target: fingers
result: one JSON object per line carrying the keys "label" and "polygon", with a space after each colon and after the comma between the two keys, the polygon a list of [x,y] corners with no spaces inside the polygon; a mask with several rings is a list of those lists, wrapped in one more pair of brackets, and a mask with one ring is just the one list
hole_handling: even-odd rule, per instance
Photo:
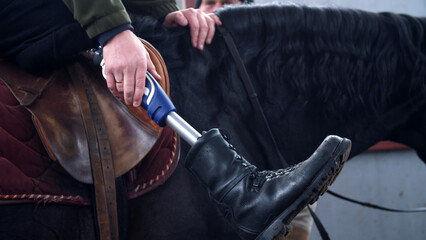
{"label": "fingers", "polygon": [[214,35],[214,28],[215,28],[213,19],[211,19],[205,15],[198,15],[199,27],[199,32],[197,42],[198,45],[197,46],[198,49],[203,50],[204,46],[204,45],[209,39],[208,40],[209,33],[210,31],[211,39],[213,36],[211,35],[212,29]]}
{"label": "fingers", "polygon": [[123,101],[128,105],[133,105],[134,107],[141,106],[143,96],[145,88],[145,80],[147,69],[156,80],[161,80],[161,76],[157,72],[154,65],[151,60],[148,52],[146,52],[146,58],[143,60],[134,60],[136,61],[134,65],[129,65],[123,68],[122,66],[118,66],[107,68],[102,72],[106,72],[106,78],[108,87],[113,94],[115,96]]}
{"label": "fingers", "polygon": [[188,21],[182,12],[177,12],[176,15],[176,23],[180,26],[186,26],[190,23]]}
{"label": "fingers", "polygon": [[120,91],[117,89],[116,82],[114,75],[111,73],[107,74],[104,74],[104,78],[105,76],[106,78],[107,85],[112,94],[116,97],[121,99],[121,94],[122,90]]}
{"label": "fingers", "polygon": [[155,71],[155,68],[150,58],[148,53],[146,53],[146,59],[147,67],[142,67],[137,69],[135,75],[135,86],[134,88],[135,90],[133,98],[133,105],[134,107],[141,106],[142,102],[142,100],[145,88],[146,73],[148,69],[154,76],[159,74]]}
{"label": "fingers", "polygon": [[[129,106],[133,105],[135,107],[141,106],[145,85],[145,76],[147,69],[139,65],[141,67],[135,68],[129,68],[125,70],[123,76],[121,77],[114,76],[114,74],[107,75],[107,83],[108,87],[113,94],[113,95],[122,100]],[[153,76],[157,76],[157,81],[162,78],[156,73],[155,68],[151,61],[149,60],[151,71]]]}
{"label": "fingers", "polygon": [[104,71],[108,87],[113,94],[115,96],[123,100],[127,105],[140,106],[142,101],[145,85],[145,75],[148,68],[153,70],[153,76],[158,76],[152,63],[149,57],[149,54],[138,38],[131,32],[123,32],[118,34],[105,45],[103,50],[104,62]]}
{"label": "fingers", "polygon": [[124,74],[124,83],[123,81],[124,87],[124,91],[123,96],[124,94],[124,100],[127,106],[128,105],[132,105],[135,91],[135,84],[136,68],[130,67],[129,67],[125,69]]}
{"label": "fingers", "polygon": [[185,17],[187,17],[189,24],[191,35],[191,39],[193,47],[197,48],[202,51],[206,42],[210,44],[214,34],[215,28],[214,20],[204,13],[195,9],[194,11],[188,11],[183,13]]}
{"label": "fingers", "polygon": [[158,73],[148,53],[147,55],[147,60],[148,58],[147,64],[148,62],[147,67],[147,69],[156,80],[159,81],[161,80],[161,76]]}
{"label": "fingers", "polygon": [[207,15],[214,20],[215,25],[220,26],[222,26],[222,23],[219,17],[214,13],[211,13],[207,14]]}
{"label": "fingers", "polygon": [[[218,21],[219,20],[221,26],[221,23],[219,19],[216,15],[212,14],[212,16],[209,15],[210,19],[209,17],[207,21],[206,21],[208,25],[208,29],[206,41],[206,44],[211,44],[212,40],[214,36],[215,30],[215,25],[217,25],[216,20],[213,18],[216,17]],[[213,16],[215,17],[212,17]]]}
{"label": "fingers", "polygon": [[202,18],[200,18],[196,15],[189,15],[189,21],[188,19],[190,29],[191,37],[191,41],[194,48],[197,48],[201,50],[203,49],[202,44],[203,46],[203,42],[201,38],[200,30],[203,28],[205,28],[205,22],[199,22],[202,21]]}
{"label": "fingers", "polygon": [[167,15],[163,24],[164,26],[169,27],[173,27],[178,25],[183,26],[189,25],[191,37],[191,43],[196,49],[203,50],[205,44],[210,44],[214,36],[215,30],[215,25],[222,25],[222,23],[218,17],[214,13],[207,14],[197,9],[189,8],[184,10],[173,12]]}

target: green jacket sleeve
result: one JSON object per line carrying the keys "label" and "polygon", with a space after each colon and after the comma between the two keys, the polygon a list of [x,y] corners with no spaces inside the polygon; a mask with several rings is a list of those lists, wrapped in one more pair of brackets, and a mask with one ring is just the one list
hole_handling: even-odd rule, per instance
{"label": "green jacket sleeve", "polygon": [[178,10],[175,0],[130,0],[126,1],[116,0],[63,0],[63,1],[73,14],[74,17],[86,31],[86,32],[90,38],[95,37],[104,32],[121,25],[131,23],[131,21],[125,7],[124,7],[123,2],[130,11],[138,14],[147,15],[156,18],[160,18],[173,11]]}

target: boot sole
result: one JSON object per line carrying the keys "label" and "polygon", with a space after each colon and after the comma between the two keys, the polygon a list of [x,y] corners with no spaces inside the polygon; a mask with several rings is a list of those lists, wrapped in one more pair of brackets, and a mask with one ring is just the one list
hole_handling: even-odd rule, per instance
{"label": "boot sole", "polygon": [[270,240],[282,232],[287,235],[290,223],[293,219],[304,207],[317,201],[319,197],[325,193],[328,188],[335,180],[342,169],[344,164],[348,158],[351,148],[351,142],[347,139],[343,139],[336,148],[331,157],[331,158],[335,158],[335,161],[330,161],[320,170],[320,174],[316,177],[311,185],[303,192],[299,198],[294,201],[291,205],[274,220],[263,232],[259,234],[256,240]]}

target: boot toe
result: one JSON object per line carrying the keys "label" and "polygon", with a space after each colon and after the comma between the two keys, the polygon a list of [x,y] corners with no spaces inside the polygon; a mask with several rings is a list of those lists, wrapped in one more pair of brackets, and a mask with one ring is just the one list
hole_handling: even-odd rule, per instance
{"label": "boot toe", "polygon": [[[334,135],[329,135],[331,136],[327,136],[314,153],[305,162],[311,167],[313,171],[315,171],[315,167],[319,171],[324,165],[328,164],[333,161],[337,161],[343,164],[347,160],[351,147],[351,141],[348,139],[339,137]],[[315,172],[309,172],[310,175],[315,175]]]}
{"label": "boot toe", "polygon": [[[327,189],[334,181],[342,169],[344,163],[348,158],[351,148],[351,141],[347,139],[336,136],[328,136],[313,154],[310,158],[292,167],[291,173],[280,179],[285,181],[292,186],[284,187],[281,202],[284,210],[268,225],[256,239],[270,239],[274,236],[278,235],[281,231],[286,231],[286,226],[290,224],[291,220],[306,206],[313,203],[318,200],[319,196],[324,194]],[[283,225],[285,229],[281,230]]]}

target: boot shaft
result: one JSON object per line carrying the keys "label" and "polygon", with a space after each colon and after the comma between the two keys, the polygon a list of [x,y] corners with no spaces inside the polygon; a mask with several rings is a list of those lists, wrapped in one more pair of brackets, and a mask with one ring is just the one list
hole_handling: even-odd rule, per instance
{"label": "boot shaft", "polygon": [[204,136],[198,140],[199,144],[195,145],[189,152],[185,162],[185,166],[207,189],[209,193],[215,200],[220,201],[227,192],[231,188],[241,180],[257,169],[240,156],[235,150],[233,146],[224,140],[220,132],[216,128],[204,134]]}

